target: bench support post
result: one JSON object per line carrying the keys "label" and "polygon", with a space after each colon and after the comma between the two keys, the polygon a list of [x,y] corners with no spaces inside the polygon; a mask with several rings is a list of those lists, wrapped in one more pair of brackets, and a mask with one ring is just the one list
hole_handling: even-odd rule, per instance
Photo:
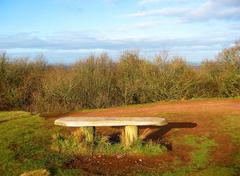
{"label": "bench support post", "polygon": [[78,138],[78,140],[84,140],[84,142],[91,143],[95,142],[94,141],[95,133],[95,127],[81,127],[75,131],[74,130],[74,134],[73,132],[74,137]]}
{"label": "bench support post", "polygon": [[136,126],[125,126],[124,133],[124,143],[126,147],[128,147],[134,144],[138,139],[138,127]]}

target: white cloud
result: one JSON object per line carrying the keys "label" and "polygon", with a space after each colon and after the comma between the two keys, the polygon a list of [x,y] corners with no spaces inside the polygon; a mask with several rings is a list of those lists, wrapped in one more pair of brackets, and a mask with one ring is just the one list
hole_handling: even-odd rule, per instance
{"label": "white cloud", "polygon": [[[152,30],[154,28],[172,25],[181,25],[182,22],[181,21],[176,19],[172,19],[171,21],[165,20],[150,20],[142,21],[130,24],[120,25],[115,27],[114,30],[119,32],[123,32],[141,30],[143,32],[148,29],[148,30]],[[160,32],[163,33],[163,31]]]}
{"label": "white cloud", "polygon": [[142,5],[143,4],[152,3],[157,2],[161,2],[163,0],[142,0],[138,3]]}
{"label": "white cloud", "polygon": [[[231,5],[229,6],[236,5],[240,5],[240,1],[238,0],[205,0],[204,3],[222,4],[227,5],[225,6]],[[171,2],[176,3],[189,2],[189,0],[139,0],[139,4],[143,5],[146,4],[156,3]],[[197,2],[196,0],[195,2]],[[201,2],[200,0],[199,2]]]}
{"label": "white cloud", "polygon": [[146,10],[141,12],[131,13],[124,16],[132,17],[136,17],[153,16],[158,15],[169,16],[173,16],[180,15],[186,13],[191,9],[187,8],[180,8],[175,7],[171,8],[164,8],[158,9]]}
{"label": "white cloud", "polygon": [[104,2],[110,5],[114,5],[119,1],[117,0],[103,0]]}
{"label": "white cloud", "polygon": [[27,49],[32,48],[32,49],[55,50],[75,50],[73,51],[82,50],[100,49],[111,50],[118,50],[136,48],[166,48],[187,46],[190,47],[198,45],[205,46],[209,46],[219,44],[225,44],[231,42],[236,35],[237,34],[239,35],[239,33],[232,33],[227,34],[219,33],[215,35],[210,34],[208,35],[205,34],[197,36],[183,37],[183,36],[168,38],[170,37],[157,37],[153,35],[145,36],[138,36],[134,37],[132,36],[128,36],[116,38],[104,38],[100,36],[98,37],[82,35],[78,33],[72,33],[68,32],[68,34],[54,35],[43,39],[37,36],[30,34],[19,34],[13,35],[6,37],[0,37],[0,48],[5,49],[11,49],[18,48]]}
{"label": "white cloud", "polygon": [[188,13],[190,14],[187,18],[195,20],[200,20],[219,19],[235,19],[240,20],[240,1],[238,0],[218,0],[220,1],[213,0],[209,0],[204,3],[200,5],[197,9],[193,9]]}
{"label": "white cloud", "polygon": [[139,3],[141,5],[154,3],[167,2],[165,1],[174,2],[180,2],[189,1],[187,0],[140,0]]}
{"label": "white cloud", "polygon": [[111,55],[117,57],[124,50],[138,49],[145,56],[153,56],[159,52],[165,50],[172,52],[181,56],[185,56],[192,61],[197,58],[199,61],[205,57],[209,57],[209,54],[217,53],[217,52],[233,43],[236,37],[240,37],[240,32],[230,33],[221,33],[219,32],[215,34],[214,31],[212,33],[192,36],[175,36],[169,37],[151,35],[145,36],[141,35],[137,36],[127,36],[107,38],[102,36],[94,36],[68,31],[67,33],[61,32],[63,33],[54,34],[43,39],[35,34],[29,33],[30,34],[25,33],[6,36],[0,36],[0,51],[5,51],[12,56],[28,56],[33,57],[39,54],[43,54],[50,58],[63,59],[68,59],[79,58],[79,56],[87,56],[90,54],[98,54],[103,52],[107,52]]}
{"label": "white cloud", "polygon": [[133,29],[137,30],[135,29],[139,30],[140,28],[140,30],[154,27],[158,26],[163,23],[160,21],[147,21],[145,22],[141,22],[129,25],[123,25],[116,27],[117,32],[118,31],[125,32],[123,31],[128,31]]}
{"label": "white cloud", "polygon": [[[206,0],[203,2],[198,4],[198,6],[194,5],[194,6],[187,5],[187,3],[184,3],[185,7],[181,6],[182,7],[178,7],[175,3],[175,6],[171,7],[157,8],[145,10],[138,12],[130,13],[125,15],[125,16],[130,17],[152,17],[150,16],[159,17],[157,16],[166,17],[176,17],[180,19],[185,22],[191,22],[206,21],[214,19],[219,20],[240,20],[240,0]],[[141,0],[140,3],[142,4],[156,2],[164,2],[161,0]],[[175,2],[178,1],[184,1],[182,0],[175,0]]]}

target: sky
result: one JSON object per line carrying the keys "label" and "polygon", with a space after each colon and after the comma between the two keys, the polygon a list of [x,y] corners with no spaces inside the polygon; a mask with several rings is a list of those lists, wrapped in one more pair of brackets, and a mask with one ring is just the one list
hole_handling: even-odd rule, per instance
{"label": "sky", "polygon": [[23,56],[35,58],[42,54],[45,56],[50,63],[71,63],[90,54],[99,54],[105,52],[109,53],[110,57],[116,58],[127,50],[132,50],[139,51],[140,55],[147,58],[152,58],[159,53],[169,52],[169,55],[176,55],[184,57],[189,62],[198,63],[207,58],[214,59],[219,52],[224,48],[232,46],[236,40],[240,40],[240,0],[196,0],[192,1],[188,0],[0,0],[1,13],[0,14],[0,52],[5,52],[12,57]]}

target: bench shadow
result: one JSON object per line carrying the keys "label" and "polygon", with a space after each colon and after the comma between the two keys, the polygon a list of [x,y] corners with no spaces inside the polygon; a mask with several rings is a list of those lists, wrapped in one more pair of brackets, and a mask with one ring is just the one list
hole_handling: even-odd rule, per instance
{"label": "bench shadow", "polygon": [[153,129],[157,130],[155,131],[150,134],[146,136],[145,140],[151,140],[155,141],[163,138],[163,136],[171,130],[173,129],[190,128],[195,128],[197,125],[197,123],[187,122],[170,122],[166,125],[161,127],[146,127],[151,129],[155,130]]}
{"label": "bench shadow", "polygon": [[[10,119],[2,120],[1,119],[0,124],[3,123],[16,120],[17,120],[21,118],[17,118],[12,118]],[[21,119],[26,118],[29,118],[27,117],[20,117],[22,118]]]}
{"label": "bench shadow", "polygon": [[115,144],[120,142],[120,140],[121,132],[114,132],[116,133],[111,133],[113,134],[109,135],[109,141],[111,144]]}
{"label": "bench shadow", "polygon": [[[197,127],[197,123],[187,122],[169,122],[167,125],[159,127],[150,126],[140,127],[140,134],[141,136],[141,131],[148,128],[151,129],[152,132],[145,137],[143,141],[146,142],[150,140],[151,140],[160,144],[164,145],[168,150],[172,150],[172,146],[170,142],[169,142],[165,139],[163,139],[163,136],[167,133],[173,129],[191,128],[193,128]],[[109,135],[109,140],[111,144],[114,144],[120,142],[120,138],[121,132],[116,132]]]}
{"label": "bench shadow", "polygon": [[160,144],[165,146],[168,150],[172,151],[172,145],[168,140],[163,138],[165,134],[172,130],[173,129],[191,128],[193,128],[197,127],[197,123],[187,122],[170,122],[166,125],[161,127],[147,127],[154,130],[153,132],[148,135],[144,138],[144,141],[148,141],[151,140],[156,142]]}
{"label": "bench shadow", "polygon": [[6,122],[10,121],[12,119],[8,120],[4,120],[0,121],[0,124]]}

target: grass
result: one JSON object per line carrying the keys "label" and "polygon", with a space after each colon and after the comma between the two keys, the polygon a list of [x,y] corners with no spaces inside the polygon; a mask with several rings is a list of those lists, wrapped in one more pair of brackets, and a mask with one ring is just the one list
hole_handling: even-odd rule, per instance
{"label": "grass", "polygon": [[235,172],[233,168],[223,167],[215,166],[211,166],[213,167],[210,167],[199,172],[192,174],[192,176],[232,176],[236,173]]}
{"label": "grass", "polygon": [[187,166],[181,167],[177,169],[173,172],[168,172],[161,175],[163,176],[184,176],[190,173],[194,173],[196,171],[203,169],[208,165],[209,161],[210,153],[213,148],[217,145],[214,140],[211,139],[206,136],[200,137],[191,135],[187,135],[182,138],[178,139],[179,140],[184,144],[192,147],[196,149],[195,150],[191,152],[191,161]]}
{"label": "grass", "polygon": [[184,166],[180,165],[182,164],[180,160],[176,160],[175,164],[176,169],[173,171],[162,173],[139,173],[139,176],[185,176],[191,173],[194,173],[199,170],[203,169],[208,165],[209,161],[209,156],[212,149],[217,145],[214,140],[211,139],[205,136],[204,137],[200,137],[191,135],[186,135],[186,136],[176,139],[180,143],[184,144],[186,146],[190,146],[194,148],[195,148],[191,153],[191,162]]}
{"label": "grass", "polygon": [[[217,143],[213,140],[208,137],[209,136],[204,136],[200,137],[191,135],[187,135],[185,136],[177,139],[179,143],[195,148],[191,153],[191,162],[186,165],[182,166],[181,167],[182,162],[180,160],[176,160],[174,165],[176,169],[173,171],[162,173],[139,173],[139,176],[189,176],[187,175],[196,176],[216,176],[214,175],[223,176],[238,176],[240,163],[240,154],[238,151],[237,154],[232,158],[234,158],[233,165],[228,167],[222,166],[217,166],[213,164],[209,164],[210,156],[211,151],[215,148],[217,147]],[[238,135],[236,130],[227,130],[230,134],[233,133],[235,134],[232,134],[233,139],[236,137],[238,140]],[[231,118],[227,119],[231,121]]]}
{"label": "grass", "polygon": [[54,140],[52,145],[52,149],[58,152],[63,153],[69,155],[78,155],[99,154],[109,155],[118,154],[140,154],[153,156],[154,155],[158,155],[162,154],[168,150],[163,146],[159,144],[155,143],[151,141],[144,143],[140,140],[136,142],[133,146],[129,147],[125,147],[123,144],[119,143],[111,144],[107,137],[105,136],[97,136],[93,143],[87,143],[84,141],[78,140],[81,138],[76,138],[76,136],[72,135],[67,135],[59,134],[59,133],[55,135]]}
{"label": "grass", "polygon": [[167,150],[164,146],[154,143],[151,141],[144,143],[141,141],[140,140],[136,142],[133,146],[127,148],[123,146],[123,145],[119,143],[115,144],[110,144],[108,141],[100,139],[101,142],[96,146],[95,151],[97,153],[102,153],[107,155],[118,154],[142,154],[152,156],[156,155],[160,155],[167,151]]}
{"label": "grass", "polygon": [[221,127],[222,127],[223,131],[224,132],[230,136],[232,140],[235,144],[240,145],[240,137],[239,133],[240,129],[240,115],[228,115],[230,116],[225,116],[222,118],[221,118],[219,122],[218,122]]}
{"label": "grass", "polygon": [[[231,138],[232,142],[236,145],[238,149],[240,148],[240,137],[239,133],[240,129],[240,115],[228,115],[230,116],[225,116],[218,121],[219,124],[222,128],[224,133],[228,134]],[[236,171],[236,172],[240,173],[240,150],[237,150],[232,155],[233,160],[232,165],[232,166]]]}
{"label": "grass", "polygon": [[[14,112],[0,112],[0,175],[9,176],[15,176],[32,171],[42,170],[46,169],[54,176],[72,176],[81,175],[81,170],[77,169],[66,169],[63,165],[73,159],[77,154],[85,153],[109,155],[118,154],[125,154],[160,155],[166,152],[166,148],[153,142],[142,143],[140,140],[130,148],[126,148],[119,143],[115,144],[111,144],[107,137],[98,136],[94,142],[85,144],[80,142],[77,136],[61,133],[61,128],[56,127],[52,128],[48,128],[47,121],[37,115],[32,115],[26,112],[16,111]],[[238,150],[228,154],[232,156],[232,162],[226,165],[220,165],[213,162],[211,155],[212,151],[218,149],[218,143],[208,136],[187,135],[183,136],[174,135],[170,138],[178,145],[183,145],[190,148],[189,153],[191,159],[188,163],[178,158],[173,162],[169,163],[171,166],[168,171],[163,172],[160,167],[155,169],[156,173],[147,173],[143,170],[139,175],[146,176],[211,176],[215,175],[224,176],[237,176],[240,172],[240,151]],[[240,113],[234,112],[226,116],[220,116],[212,122],[220,126],[219,131],[228,135],[235,147],[240,148]],[[181,111],[174,114],[163,112],[168,116],[181,116]]]}
{"label": "grass", "polygon": [[74,156],[77,155],[87,154],[91,154],[92,144],[84,142],[77,140],[76,140],[75,136],[71,135],[64,135],[59,133],[53,135],[53,140],[51,146],[51,148],[52,150],[62,154]]}
{"label": "grass", "polygon": [[1,175],[8,176],[12,176],[19,175],[25,172],[34,170],[43,169],[47,169],[51,171],[54,175],[59,175],[61,168],[62,164],[72,158],[66,155],[61,155],[58,153],[50,150],[51,140],[51,132],[46,127],[45,120],[39,117],[31,115],[25,112],[1,112],[0,116],[0,171]]}
{"label": "grass", "polygon": [[154,155],[161,154],[166,151],[166,148],[158,144],[151,142],[142,144],[140,141],[130,148],[126,148],[119,144],[111,144],[106,137],[98,137],[96,141],[94,141],[94,148],[92,143],[83,143],[73,135],[63,136],[65,135],[59,133],[60,129],[58,128],[51,129],[47,128],[47,122],[42,118],[37,115],[32,115],[26,112],[16,111],[14,112],[0,112],[0,173],[5,176],[14,176],[31,171],[35,172],[35,171],[47,169],[53,175],[59,175],[63,176],[68,175],[79,175],[80,171],[76,169],[72,170],[72,169],[67,170],[62,168],[63,164],[69,161],[79,154],[88,154],[92,152],[109,155],[118,153],[135,154],[141,154]]}
{"label": "grass", "polygon": [[191,155],[192,160],[191,167],[194,169],[201,169],[205,167],[208,163],[209,158],[209,154],[211,151],[211,149],[217,145],[214,140],[211,139],[205,136],[203,137],[198,137],[190,135],[191,136],[185,136],[184,143],[186,144],[194,147],[198,149],[191,153]]}

